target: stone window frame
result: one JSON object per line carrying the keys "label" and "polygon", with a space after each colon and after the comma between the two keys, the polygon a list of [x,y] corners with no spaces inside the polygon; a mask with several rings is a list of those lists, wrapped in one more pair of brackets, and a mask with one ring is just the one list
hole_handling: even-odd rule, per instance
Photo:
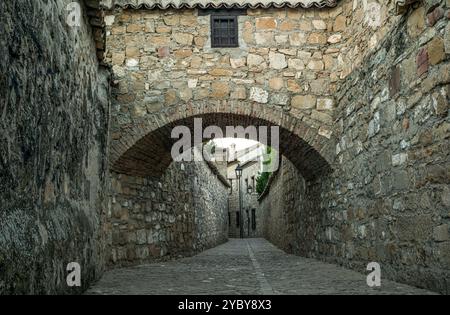
{"label": "stone window frame", "polygon": [[[211,48],[234,48],[239,47],[239,28],[237,16],[211,15],[210,27],[211,31]],[[221,25],[226,23],[223,22],[226,22],[227,27],[225,28]],[[223,40],[227,40],[228,42],[224,44]],[[215,27],[219,23],[219,28]]]}
{"label": "stone window frame", "polygon": [[[241,48],[240,35],[240,29],[239,16],[247,16],[247,8],[239,9],[241,8],[233,8],[229,9],[198,9],[198,16],[210,16],[210,47],[213,49]],[[232,45],[214,45],[214,20],[219,18],[226,19],[234,19],[234,34],[235,40]]]}

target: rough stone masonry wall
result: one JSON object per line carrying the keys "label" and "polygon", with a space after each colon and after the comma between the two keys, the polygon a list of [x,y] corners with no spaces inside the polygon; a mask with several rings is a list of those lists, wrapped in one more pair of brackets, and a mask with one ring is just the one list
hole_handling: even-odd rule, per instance
{"label": "rough stone masonry wall", "polygon": [[217,177],[205,162],[195,162],[183,163],[174,162],[167,170],[161,179],[157,180],[148,178],[135,177],[112,173],[112,210],[109,216],[109,229],[111,233],[109,239],[110,251],[109,264],[113,266],[134,264],[189,256],[226,242],[228,238],[228,211],[227,207],[228,189]]}
{"label": "rough stone masonry wall", "polygon": [[[87,288],[90,282],[100,276],[104,266],[103,236],[101,229],[102,214],[105,210],[107,158],[108,94],[108,85],[103,75],[99,74],[90,28],[83,22],[80,28],[70,28],[66,23],[66,5],[73,0],[43,1],[0,1],[0,56],[0,190],[0,294],[15,293],[47,294],[52,293],[78,293]],[[81,263],[82,279],[82,289],[69,289],[66,283],[66,265],[71,262]]]}
{"label": "rough stone masonry wall", "polygon": [[449,82],[450,68],[448,58],[450,50],[449,1],[425,1],[423,5],[402,17],[393,17],[386,13],[393,4],[382,6],[382,26],[374,28],[364,23],[364,7],[356,1],[343,2],[339,15],[345,17],[346,29],[343,40],[346,45],[338,59],[342,64],[340,78],[345,80],[337,93],[336,130],[340,140],[336,148],[337,159],[332,176],[318,178],[312,182],[304,182],[289,161],[284,161],[281,171],[274,177],[268,194],[260,203],[266,215],[265,236],[278,246],[288,251],[337,263],[364,272],[368,262],[375,261],[380,263],[384,277],[445,293],[449,293],[450,267],[449,212],[450,202],[449,175],[450,165]]}
{"label": "rough stone masonry wall", "polygon": [[283,157],[279,170],[273,174],[268,187],[259,201],[258,213],[262,214],[263,220],[263,231],[264,237],[277,246],[289,253],[305,256],[311,256],[311,253],[317,251],[318,245],[316,236],[321,233],[323,212],[320,211],[320,195],[314,185],[306,181],[291,162],[287,159]]}
{"label": "rough stone masonry wall", "polygon": [[310,126],[317,128],[322,127],[321,133],[329,137],[334,106],[333,95],[337,90],[338,72],[338,58],[341,47],[343,25],[334,22],[339,9],[280,9],[248,10],[248,16],[239,16],[240,48],[212,49],[210,41],[210,16],[198,16],[198,10],[117,10],[106,13],[106,63],[111,64],[117,86],[114,92],[113,127],[112,140],[119,142],[131,124],[138,124],[151,114],[171,105],[175,106],[189,102],[211,100],[236,100],[254,102],[282,109],[303,120]]}
{"label": "rough stone masonry wall", "polygon": [[377,0],[342,0],[337,9],[334,28],[342,33],[342,40],[339,53],[337,57],[338,71],[337,75],[340,79],[344,79],[363,64],[369,54],[373,53],[381,40],[388,36],[393,26],[399,21],[400,17],[396,12],[395,1]]}
{"label": "rough stone masonry wall", "polygon": [[332,179],[321,184],[324,192],[322,206],[327,211],[323,221],[325,226],[319,237],[319,252],[312,254],[363,271],[369,261],[380,262],[384,277],[449,294],[450,282],[450,241],[449,237],[450,203],[450,131],[449,114],[450,52],[449,1],[434,1],[437,7],[427,5],[432,1],[425,1],[424,5],[402,17],[398,20],[384,38],[347,79],[338,92],[337,125],[340,141],[336,148],[337,158],[337,167]]}

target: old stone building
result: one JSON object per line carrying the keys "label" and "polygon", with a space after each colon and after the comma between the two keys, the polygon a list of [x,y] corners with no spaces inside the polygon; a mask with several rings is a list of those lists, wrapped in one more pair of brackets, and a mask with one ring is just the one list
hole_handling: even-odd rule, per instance
{"label": "old stone building", "polygon": [[[257,202],[258,196],[255,190],[256,184],[256,180],[261,170],[260,160],[249,160],[247,161],[235,161],[229,164],[228,178],[231,183],[231,189],[229,199],[229,237],[240,238],[241,226],[242,223],[242,229],[243,237],[262,237],[262,227]],[[242,176],[238,179],[236,175],[236,168],[239,166],[242,170]],[[240,216],[240,211],[242,211],[242,216]],[[241,187],[239,191],[239,183]]]}
{"label": "old stone building", "polygon": [[[174,127],[182,126],[193,135],[199,118],[203,126],[280,127],[279,150],[283,161],[257,204],[261,217],[262,236],[285,252],[332,263],[364,273],[369,262],[379,262],[384,278],[446,294],[450,291],[450,113],[450,0],[269,0],[75,0],[0,1],[0,104],[0,293],[82,293],[109,269],[194,255],[228,241],[229,182],[212,162],[173,162]],[[81,265],[82,287],[67,287],[67,265],[74,261]],[[247,244],[253,263],[258,257]]]}

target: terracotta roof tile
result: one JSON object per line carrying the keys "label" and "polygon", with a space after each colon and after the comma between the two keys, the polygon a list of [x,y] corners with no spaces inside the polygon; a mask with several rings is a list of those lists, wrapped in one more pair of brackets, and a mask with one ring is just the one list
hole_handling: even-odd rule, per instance
{"label": "terracotta roof tile", "polygon": [[110,9],[114,7],[129,8],[137,9],[141,8],[152,9],[157,8],[161,9],[178,8],[242,8],[246,7],[253,8],[284,7],[296,8],[325,7],[333,7],[337,5],[338,0],[224,0],[146,0],[102,0],[101,2],[103,7]]}

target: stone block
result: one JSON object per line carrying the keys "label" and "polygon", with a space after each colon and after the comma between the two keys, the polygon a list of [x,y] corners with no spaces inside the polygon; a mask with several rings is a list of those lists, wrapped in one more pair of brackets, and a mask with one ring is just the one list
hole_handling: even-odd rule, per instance
{"label": "stone block", "polygon": [[233,75],[233,71],[228,69],[218,68],[214,68],[216,69],[213,69],[208,72],[210,75],[217,76],[231,76]]}
{"label": "stone block", "polygon": [[105,26],[112,26],[114,24],[115,20],[115,15],[106,15],[104,18]]}
{"label": "stone block", "polygon": [[438,226],[433,229],[433,239],[438,242],[450,241],[449,240],[449,227],[447,224],[443,224],[443,225]]}
{"label": "stone block", "polygon": [[165,96],[165,104],[168,105],[172,105],[176,103],[177,101],[177,95],[176,90],[169,90],[165,93],[164,98]]}
{"label": "stone block", "polygon": [[397,66],[392,69],[389,82],[389,91],[391,99],[394,95],[395,95],[400,91],[401,83],[401,78],[400,80],[401,72],[400,67]]}
{"label": "stone block", "polygon": [[[301,46],[307,43],[306,35],[304,33],[296,32],[297,33],[290,34],[289,37],[290,45],[293,46]],[[326,42],[326,39],[325,40]]]}
{"label": "stone block", "polygon": [[427,72],[428,72],[429,65],[428,52],[426,48],[422,48],[419,52],[416,59],[417,71],[417,75],[420,76]]}
{"label": "stone block", "polygon": [[198,21],[196,16],[192,15],[184,15],[180,17],[180,25],[187,27],[194,27],[198,25]]}
{"label": "stone block", "polygon": [[392,165],[395,166],[399,166],[405,164],[407,160],[408,156],[406,153],[399,153],[401,154],[396,154],[392,156]]}
{"label": "stone block", "polygon": [[445,50],[446,54],[450,54],[450,23],[448,23],[445,29],[444,40],[445,46]]}
{"label": "stone block", "polygon": [[278,93],[276,93],[271,96],[271,103],[275,104],[276,105],[284,106],[289,104],[289,100],[290,98],[288,94]]}
{"label": "stone block", "polygon": [[174,36],[173,37],[176,42],[181,45],[192,45],[194,37],[192,34],[186,33],[176,33],[172,35]]}
{"label": "stone block", "polygon": [[404,191],[408,189],[410,184],[410,179],[407,171],[403,170],[398,170],[393,172],[391,178],[392,188],[395,190],[400,191]]}
{"label": "stone block", "polygon": [[332,116],[327,113],[318,111],[317,110],[313,110],[311,114],[311,117],[312,119],[328,125],[330,125],[333,123],[333,119]]}
{"label": "stone block", "polygon": [[283,54],[289,56],[296,56],[297,54],[297,49],[279,49],[278,51]]}
{"label": "stone block", "polygon": [[437,22],[438,21],[444,17],[445,12],[443,8],[439,7],[438,7],[433,10],[427,16],[427,22],[428,26],[434,26]]}
{"label": "stone block", "polygon": [[289,36],[287,35],[275,35],[275,41],[277,45],[282,45],[287,44],[289,40]]}
{"label": "stone block", "polygon": [[264,17],[260,18],[257,18],[256,21],[256,29],[259,30],[268,30],[277,28],[277,22],[275,18],[271,17]]}
{"label": "stone block", "polygon": [[417,215],[409,216],[401,216],[396,219],[395,230],[398,236],[401,241],[415,241],[419,242],[423,241],[430,240],[433,230],[433,221],[429,215],[421,215]]}
{"label": "stone block", "polygon": [[168,26],[176,26],[180,24],[180,15],[176,14],[172,14],[174,15],[168,15],[163,18],[164,23]]}
{"label": "stone block", "polygon": [[[441,194],[441,201],[444,206],[449,207],[450,207],[450,187],[448,186],[444,186],[443,190]],[[450,210],[449,213],[450,215]]]}
{"label": "stone block", "polygon": [[307,32],[312,31],[313,28],[310,21],[306,20],[301,20],[299,23],[298,29],[302,31],[303,31]]}
{"label": "stone block", "polygon": [[130,68],[138,67],[139,63],[139,60],[134,58],[130,58],[132,59],[127,59],[126,61],[126,65],[129,69]]}
{"label": "stone block", "polygon": [[342,36],[341,34],[333,34],[335,35],[331,35],[327,40],[327,42],[331,44],[335,44],[341,42]]}
{"label": "stone block", "polygon": [[295,93],[298,93],[302,91],[302,87],[300,85],[297,81],[298,80],[288,80],[287,83],[287,87],[288,91]]}
{"label": "stone block", "polygon": [[270,46],[274,44],[274,33],[272,32],[263,32],[265,33],[258,32],[260,33],[255,33],[255,41],[257,45],[265,47]]}
{"label": "stone block", "polygon": [[265,60],[262,56],[254,54],[249,54],[247,58],[247,65],[250,67],[259,67],[264,66],[266,65]]}
{"label": "stone block", "polygon": [[312,23],[313,27],[318,30],[326,30],[327,28],[327,23],[326,25],[325,21],[321,20],[313,20]]}
{"label": "stone block", "polygon": [[154,33],[156,31],[155,26],[155,22],[153,21],[147,21],[145,24],[144,32],[145,31],[147,33]]}
{"label": "stone block", "polygon": [[274,90],[279,90],[283,88],[284,86],[284,82],[283,78],[279,77],[274,77],[269,80],[269,87]]}
{"label": "stone block", "polygon": [[125,33],[126,31],[126,27],[124,26],[113,26],[111,30],[111,34],[114,35],[121,35]]}
{"label": "stone block", "polygon": [[303,60],[301,59],[289,59],[288,62],[288,67],[292,69],[299,70],[304,70],[305,68],[305,64]]}
{"label": "stone block", "polygon": [[183,88],[179,90],[180,99],[184,101],[185,102],[187,102],[192,99],[193,95],[192,89],[188,88]]}
{"label": "stone block", "polygon": [[321,44],[323,45],[327,43],[327,36],[323,33],[311,33],[308,38],[307,41],[308,44]]}
{"label": "stone block", "polygon": [[172,28],[171,27],[163,26],[159,26],[155,28],[156,33],[162,34],[166,33],[170,33],[172,32]]}
{"label": "stone block", "polygon": [[158,47],[163,46],[165,46],[169,44],[170,42],[170,37],[166,36],[152,36],[151,40],[151,44]]}
{"label": "stone block", "polygon": [[279,27],[279,30],[283,32],[295,30],[296,26],[292,21],[288,20],[282,22]]}
{"label": "stone block", "polygon": [[443,39],[437,36],[427,45],[428,49],[427,48],[428,54],[428,58],[429,62],[431,65],[435,65],[441,62],[445,59],[444,43]]}
{"label": "stone block", "polygon": [[250,91],[250,99],[258,103],[262,103],[263,104],[268,103],[268,99],[269,95],[268,92],[261,88],[257,87],[252,87]]}
{"label": "stone block", "polygon": [[381,125],[380,124],[380,116],[379,112],[377,112],[374,114],[374,118],[369,122],[368,130],[368,134],[369,138],[370,138],[376,135],[380,130]]}
{"label": "stone block", "polygon": [[112,53],[112,63],[115,65],[119,65],[119,66],[123,65],[123,64],[125,60],[125,54],[121,52],[117,53],[116,52]]}
{"label": "stone block", "polygon": [[286,61],[286,56],[283,54],[271,52],[269,55],[269,57],[270,67],[273,69],[280,70],[286,68],[288,65]]}
{"label": "stone block", "polygon": [[160,58],[164,58],[169,56],[170,54],[170,48],[167,46],[162,46],[164,47],[159,47],[158,50],[158,57]]}
{"label": "stone block", "polygon": [[407,24],[407,31],[409,36],[413,38],[417,38],[423,31],[425,28],[425,10],[421,5],[420,7],[413,11],[413,13],[408,17]]}
{"label": "stone block", "polygon": [[347,20],[345,16],[341,15],[336,18],[333,25],[333,31],[338,32],[344,31],[346,27],[346,22]]}
{"label": "stone block", "polygon": [[230,64],[233,69],[241,68],[246,66],[246,58],[230,58]]}
{"label": "stone block", "polygon": [[231,99],[245,100],[247,98],[247,94],[246,89],[244,86],[239,86],[235,88],[234,88],[231,93]]}
{"label": "stone block", "polygon": [[224,99],[224,98],[229,96],[230,90],[229,84],[226,82],[213,82],[211,85],[212,90],[211,97],[219,99]]}
{"label": "stone block", "polygon": [[316,104],[317,100],[315,96],[311,95],[298,95],[293,97],[291,101],[291,105],[293,108],[300,109],[312,109],[316,107]]}
{"label": "stone block", "polygon": [[126,57],[129,58],[138,58],[140,55],[140,50],[136,47],[126,47]]}
{"label": "stone block", "polygon": [[141,32],[145,29],[144,28],[141,24],[129,24],[126,29],[127,33],[136,33]]}
{"label": "stone block", "polygon": [[307,64],[308,69],[313,70],[324,70],[324,64],[322,60],[312,60]]}
{"label": "stone block", "polygon": [[317,101],[317,110],[322,111],[330,111],[334,109],[334,100],[329,98],[319,98]]}
{"label": "stone block", "polygon": [[333,133],[334,132],[330,129],[324,126],[321,126],[319,129],[318,134],[322,136],[328,138],[326,139],[331,139],[331,137]]}

